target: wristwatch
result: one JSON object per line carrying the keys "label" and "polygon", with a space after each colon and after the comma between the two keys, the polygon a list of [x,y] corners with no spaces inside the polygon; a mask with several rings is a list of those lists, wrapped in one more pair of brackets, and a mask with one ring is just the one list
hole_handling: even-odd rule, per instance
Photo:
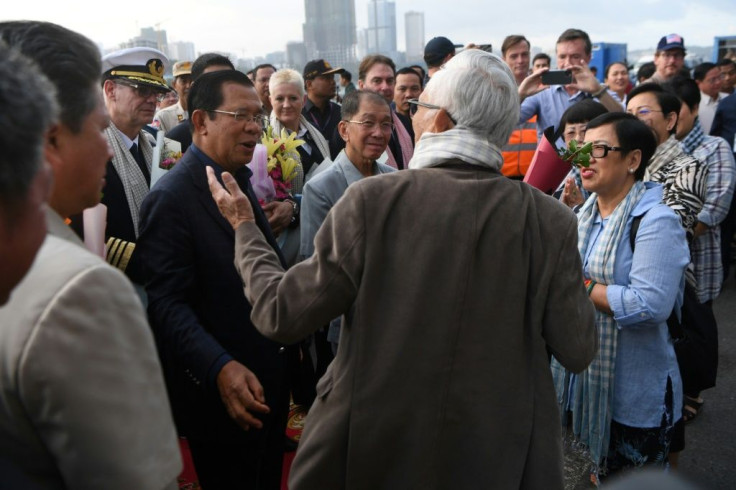
{"label": "wristwatch", "polygon": [[590,94],[593,98],[597,98],[607,91],[608,87],[606,84],[602,84],[599,91]]}
{"label": "wristwatch", "polygon": [[300,211],[298,202],[295,200],[289,199],[285,199],[285,201],[291,204],[293,209],[292,210],[292,215],[290,223],[290,226],[296,226],[294,225],[298,222],[299,216],[299,211]]}

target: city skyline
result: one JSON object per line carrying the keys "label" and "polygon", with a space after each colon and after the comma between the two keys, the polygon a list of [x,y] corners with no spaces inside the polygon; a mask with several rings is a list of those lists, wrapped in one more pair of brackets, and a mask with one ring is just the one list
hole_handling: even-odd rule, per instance
{"label": "city skyline", "polygon": [[[673,32],[681,33],[687,46],[711,46],[714,36],[733,35],[736,31],[736,14],[728,0],[709,0],[696,4],[683,0],[626,0],[598,5],[594,8],[581,9],[578,2],[563,0],[553,5],[536,0],[520,0],[514,3],[478,9],[478,4],[469,0],[455,0],[451,9],[435,0],[394,0],[396,4],[397,50],[405,51],[405,13],[409,11],[423,12],[425,20],[425,41],[442,34],[458,44],[473,42],[480,44],[492,43],[497,53],[506,34],[522,33],[530,39],[532,45],[546,51],[553,49],[556,38],[567,27],[586,29],[594,42],[628,43],[629,50],[653,49],[661,36]],[[32,3],[12,3],[3,8],[3,19],[10,20],[27,18],[55,22],[82,33],[106,48],[114,48],[138,35],[142,27],[166,29],[169,43],[193,42],[197,52],[218,51],[230,53],[240,58],[254,58],[278,51],[286,51],[287,42],[303,41],[303,26],[306,17],[304,0],[283,0],[274,7],[267,8],[261,4],[231,0],[213,0],[206,5],[190,0],[178,2],[174,11],[171,5],[129,0],[125,9],[104,9],[99,2],[77,0],[72,7],[48,0]],[[368,0],[355,0],[356,31],[368,28],[367,11]]]}

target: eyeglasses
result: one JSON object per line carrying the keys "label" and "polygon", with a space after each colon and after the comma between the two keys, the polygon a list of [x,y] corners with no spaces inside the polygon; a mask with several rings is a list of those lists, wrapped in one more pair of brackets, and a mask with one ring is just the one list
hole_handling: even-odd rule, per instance
{"label": "eyeglasses", "polygon": [[663,113],[663,111],[662,110],[658,110],[652,109],[648,107],[639,107],[634,111],[630,110],[626,113],[632,114],[638,117],[639,118],[645,118],[650,117],[651,113],[656,112]]}
{"label": "eyeglasses", "polygon": [[[417,111],[419,106],[421,106],[430,109],[439,110],[444,108],[433,104],[422,102],[417,99],[411,99],[407,101],[410,104],[409,109],[410,116],[414,116]],[[446,109],[445,109],[451,121],[456,125],[457,123],[455,119],[449,113]]]}
{"label": "eyeglasses", "polygon": [[216,113],[229,115],[233,117],[236,122],[255,123],[259,125],[263,130],[266,127],[269,119],[265,115],[261,114],[251,115],[247,113],[239,112],[235,112],[219,110],[208,110],[208,112],[212,112]]}
{"label": "eyeglasses", "polygon": [[603,158],[607,156],[610,151],[625,151],[624,147],[614,147],[603,144],[593,144],[591,152],[591,156],[595,158]]}
{"label": "eyeglasses", "polygon": [[363,130],[367,132],[370,132],[376,129],[376,127],[380,127],[381,131],[388,134],[392,132],[394,126],[392,122],[384,121],[385,122],[367,121],[345,120],[345,122],[360,125]]}
{"label": "eyeglasses", "polygon": [[119,80],[116,80],[115,83],[121,85],[126,86],[132,89],[138,97],[146,99],[153,95],[157,96],[156,97],[157,101],[161,102],[169,92],[168,90],[166,91],[152,87],[138,84],[131,82]]}
{"label": "eyeglasses", "polygon": [[682,59],[685,57],[685,53],[678,51],[664,51],[660,53],[660,57],[661,56],[665,58]]}

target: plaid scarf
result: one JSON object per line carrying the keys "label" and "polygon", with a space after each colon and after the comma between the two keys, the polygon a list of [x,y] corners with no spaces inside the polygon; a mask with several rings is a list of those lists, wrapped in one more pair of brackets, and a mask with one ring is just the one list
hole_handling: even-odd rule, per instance
{"label": "plaid scarf", "polygon": [[438,166],[447,160],[458,159],[470,164],[488,167],[500,171],[503,161],[500,149],[495,145],[468,129],[456,127],[441,133],[424,133],[416,147],[409,168],[414,169]]}
{"label": "plaid scarf", "polygon": [[689,155],[692,155],[696,148],[702,144],[705,140],[705,135],[703,131],[702,127],[699,121],[699,117],[696,116],[695,122],[693,127],[686,137],[680,142],[683,151]]}
{"label": "plaid scarf", "polygon": [[[114,153],[112,163],[121,180],[130,212],[136,239],[139,233],[138,226],[140,205],[150,190],[146,179],[130,151],[123,141],[119,131],[111,120],[109,126],[105,130],[106,137]],[[152,146],[145,131],[140,130],[138,137],[138,144],[150,172],[153,153]]]}
{"label": "plaid scarf", "polygon": [[[574,385],[574,396],[569,392],[570,374],[554,358],[551,364],[553,377],[563,420],[566,409],[570,406],[573,416],[573,433],[576,439],[588,452],[597,473],[608,452],[611,424],[617,342],[618,335],[615,321],[611,315],[596,310],[596,325],[599,335],[599,351],[588,368],[577,376]],[[617,205],[600,234],[588,260],[588,271],[590,278],[601,284],[613,284],[617,250],[626,229],[629,215],[643,195],[646,189],[642,182],[637,181],[622,201]],[[597,194],[592,194],[578,213],[578,247],[580,255],[584,260],[598,215]]]}

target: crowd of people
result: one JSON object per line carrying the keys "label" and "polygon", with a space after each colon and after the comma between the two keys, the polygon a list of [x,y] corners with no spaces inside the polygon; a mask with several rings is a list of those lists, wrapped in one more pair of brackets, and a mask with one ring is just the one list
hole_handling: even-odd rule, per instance
{"label": "crowd of people", "polygon": [[[127,48],[102,56],[89,38],[45,21],[0,22],[0,138],[4,152],[0,164],[0,475],[9,488],[126,488],[282,489],[285,450],[298,448],[289,472],[288,488],[563,488],[563,455],[579,451],[588,461],[591,485],[639,467],[675,468],[686,441],[684,425],[696,419],[717,374],[717,327],[712,307],[729,272],[734,225],[736,64],[727,59],[686,70],[684,38],[674,33],[660,38],[652,72],[630,81],[626,59],[609,64],[598,79],[591,69],[592,44],[584,30],[566,29],[556,41],[556,69],[568,72],[572,83],[549,86],[542,81],[553,65],[549,55],[530,56],[530,42],[520,34],[506,37],[499,57],[474,44],[461,49],[444,36],[431,39],[425,47],[425,66],[397,67],[392,59],[376,53],[361,60],[357,77],[323,59],[311,60],[300,71],[263,64],[244,74],[215,52],[174,63],[154,48]],[[559,146],[588,147],[588,164],[574,165],[552,196],[525,183],[543,137]],[[303,432],[293,437],[295,420],[306,416]]]}

